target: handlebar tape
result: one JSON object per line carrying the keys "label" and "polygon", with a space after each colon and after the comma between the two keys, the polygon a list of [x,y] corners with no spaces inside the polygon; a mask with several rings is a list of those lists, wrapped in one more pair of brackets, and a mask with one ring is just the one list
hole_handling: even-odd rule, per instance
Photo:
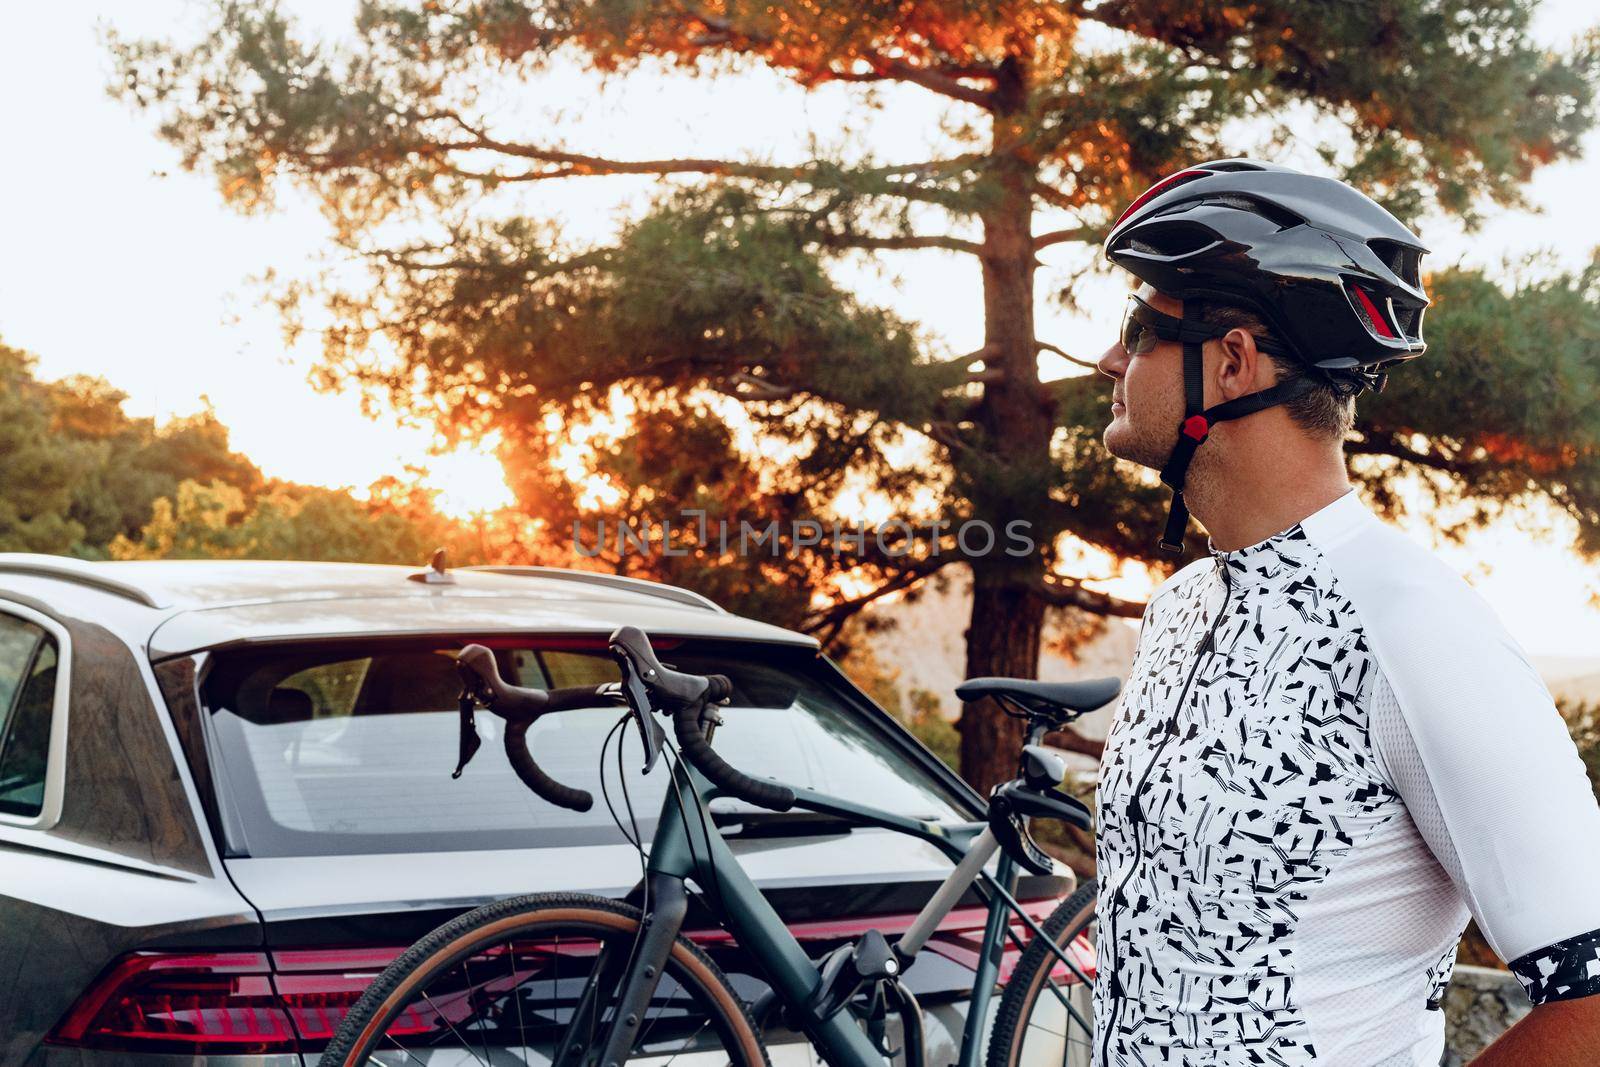
{"label": "handlebar tape", "polygon": [[533,720],[510,720],[507,724],[504,737],[504,747],[509,762],[518,776],[529,789],[552,804],[580,812],[587,812],[593,805],[593,795],[584,790],[567,786],[554,780],[536,764],[527,745],[526,734]]}
{"label": "handlebar tape", "polygon": [[587,812],[593,805],[592,793],[556,782],[538,766],[528,747],[527,734],[532,723],[542,714],[579,707],[592,707],[601,700],[594,687],[575,687],[548,691],[511,685],[501,678],[492,651],[480,645],[469,645],[457,656],[461,668],[475,675],[489,695],[488,709],[507,721],[503,741],[509,763],[521,781],[537,795],[555,805],[579,812]]}
{"label": "handlebar tape", "polygon": [[724,699],[731,688],[727,679],[719,674],[706,677],[709,683],[705,698],[679,705],[673,716],[675,732],[684,757],[724,793],[774,811],[786,811],[793,807],[796,798],[791,788],[779,784],[754,778],[739,771],[720,757],[705,738],[701,725],[701,717],[707,700]]}

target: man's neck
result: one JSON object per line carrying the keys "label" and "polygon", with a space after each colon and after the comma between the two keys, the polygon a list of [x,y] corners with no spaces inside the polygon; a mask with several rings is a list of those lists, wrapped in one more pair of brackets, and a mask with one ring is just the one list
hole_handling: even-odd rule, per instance
{"label": "man's neck", "polygon": [[1230,551],[1256,544],[1294,525],[1341,497],[1351,489],[1340,452],[1316,455],[1271,457],[1281,461],[1240,465],[1221,464],[1242,469],[1224,470],[1209,466],[1185,488],[1185,500],[1197,520],[1204,526],[1216,550]]}

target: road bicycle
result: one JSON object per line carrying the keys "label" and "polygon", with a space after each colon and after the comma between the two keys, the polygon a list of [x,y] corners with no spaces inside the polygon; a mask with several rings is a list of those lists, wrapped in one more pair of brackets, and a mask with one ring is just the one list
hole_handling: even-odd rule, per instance
{"label": "road bicycle", "polygon": [[[467,1064],[554,1067],[771,1067],[765,1033],[777,1025],[799,1034],[829,1067],[927,1067],[921,1006],[902,978],[951,911],[972,892],[988,906],[956,1067],[977,1067],[988,1028],[986,1067],[1088,1067],[1092,1040],[1087,993],[1093,983],[1095,883],[1080,884],[1041,924],[1013,896],[1019,873],[1054,874],[1052,860],[1029,835],[1031,818],[1059,819],[1088,831],[1092,820],[1086,806],[1058,789],[1068,770],[1060,754],[1039,744],[1045,734],[1116,697],[1117,680],[1058,684],[1002,679],[972,679],[957,690],[965,701],[990,697],[1028,723],[1018,777],[995,788],[983,822],[953,824],[922,821],[740,772],[711,747],[722,707],[738,699],[725,675],[691,675],[661,664],[643,632],[623,626],[608,641],[622,681],[546,691],[507,684],[490,649],[470,644],[457,657],[464,683],[457,776],[479,746],[473,713],[481,706],[505,719],[504,747],[514,771],[532,791],[555,805],[587,811],[594,798],[552,779],[535,761],[526,742],[529,725],[542,716],[609,703],[627,708],[617,726],[636,725],[649,771],[663,762],[670,781],[648,851],[635,833],[629,839],[641,852],[640,907],[598,896],[556,892],[503,900],[459,916],[419,940],[376,978],[346,1017],[320,1060],[322,1067]],[[905,931],[892,941],[875,929],[814,961],[740,866],[707,806],[720,796],[777,812],[800,811],[917,837],[949,857],[954,868]],[[747,1004],[708,955],[682,934],[692,884],[712,918],[726,929],[767,989]],[[994,1005],[1003,951],[1009,943],[1024,950]],[[670,714],[678,745],[672,746],[654,716]],[[781,1044],[786,1063],[792,1061],[796,1044]]]}

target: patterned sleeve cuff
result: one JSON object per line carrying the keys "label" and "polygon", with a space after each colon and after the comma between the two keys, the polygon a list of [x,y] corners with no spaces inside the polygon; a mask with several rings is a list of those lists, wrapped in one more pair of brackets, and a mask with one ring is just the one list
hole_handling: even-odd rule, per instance
{"label": "patterned sleeve cuff", "polygon": [[1510,963],[1510,969],[1520,982],[1533,1005],[1553,1001],[1573,999],[1600,994],[1600,929],[1568,938],[1520,957]]}

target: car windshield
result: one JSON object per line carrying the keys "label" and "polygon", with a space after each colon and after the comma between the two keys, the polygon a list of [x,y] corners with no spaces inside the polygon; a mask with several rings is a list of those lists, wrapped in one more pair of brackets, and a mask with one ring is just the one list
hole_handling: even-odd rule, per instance
{"label": "car windshield", "polygon": [[[232,855],[267,856],[464,850],[619,842],[604,795],[626,823],[630,806],[645,839],[651,836],[668,778],[663,767],[642,775],[642,747],[631,725],[610,739],[601,792],[601,749],[624,712],[615,705],[545,716],[529,730],[529,746],[540,766],[558,781],[591,791],[596,803],[584,814],[554,806],[531,794],[513,773],[501,748],[503,721],[483,710],[475,716],[483,746],[458,780],[451,778],[457,756],[459,683],[452,657],[459,643],[390,643],[361,648],[348,643],[220,654],[203,687],[226,844]],[[825,661],[807,649],[752,643],[656,640],[657,653],[679,670],[729,675],[735,691],[714,739],[717,751],[738,768],[908,816],[941,821],[971,818],[964,805],[911,749],[908,739]],[[521,685],[547,688],[594,685],[620,677],[602,641],[498,638],[481,642],[494,647],[503,676]],[[714,811],[739,805],[718,799]]]}

